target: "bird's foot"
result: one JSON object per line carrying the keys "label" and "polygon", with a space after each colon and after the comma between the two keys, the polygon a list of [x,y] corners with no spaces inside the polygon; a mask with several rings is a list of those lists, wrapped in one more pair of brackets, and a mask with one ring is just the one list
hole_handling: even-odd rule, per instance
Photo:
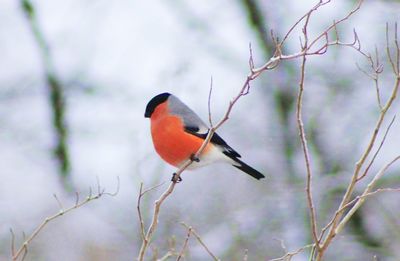
{"label": "bird's foot", "polygon": [[172,182],[176,183],[180,183],[183,179],[175,173],[173,173],[171,180]]}
{"label": "bird's foot", "polygon": [[191,154],[190,159],[193,163],[193,161],[196,162],[200,162],[199,156],[198,158],[195,154]]}

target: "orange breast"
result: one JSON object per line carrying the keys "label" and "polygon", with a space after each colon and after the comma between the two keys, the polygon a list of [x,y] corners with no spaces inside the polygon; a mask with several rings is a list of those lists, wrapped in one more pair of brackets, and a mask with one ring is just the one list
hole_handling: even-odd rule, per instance
{"label": "orange breast", "polygon": [[[171,115],[168,114],[168,109],[166,104],[159,105],[151,118],[151,133],[155,149],[162,159],[174,166],[178,167],[186,161],[192,154],[196,153],[201,146],[204,140],[200,138],[185,132],[183,124],[177,116]],[[206,153],[210,146],[209,144],[203,153]]]}

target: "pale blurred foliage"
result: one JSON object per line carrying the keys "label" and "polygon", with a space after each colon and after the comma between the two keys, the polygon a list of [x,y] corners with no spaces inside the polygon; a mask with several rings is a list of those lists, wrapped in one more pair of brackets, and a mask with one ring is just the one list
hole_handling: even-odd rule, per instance
{"label": "pale blurred foliage", "polygon": [[[132,260],[137,254],[140,242],[136,203],[140,181],[149,187],[170,179],[174,169],[161,161],[153,149],[149,133],[149,121],[143,117],[146,102],[156,94],[166,91],[174,93],[206,120],[208,91],[211,75],[213,79],[212,114],[216,121],[222,116],[229,101],[244,81],[248,70],[248,43],[252,43],[256,63],[261,64],[266,58],[255,33],[248,22],[244,4],[228,1],[39,1],[33,1],[40,25],[48,41],[57,72],[65,87],[73,183],[83,197],[90,186],[96,186],[96,176],[104,187],[113,191],[118,175],[121,180],[120,194],[113,198],[102,198],[50,223],[30,246],[27,260]],[[305,169],[296,127],[294,108],[287,108],[288,120],[285,124],[276,106],[276,94],[280,89],[296,95],[298,80],[298,63],[290,62],[265,75],[252,84],[251,92],[235,106],[231,119],[217,132],[243,155],[244,160],[267,175],[267,180],[255,181],[230,166],[218,165],[183,173],[183,181],[163,205],[159,225],[153,244],[162,256],[167,251],[169,238],[174,237],[179,248],[187,234],[180,221],[193,225],[212,251],[223,260],[242,260],[246,248],[249,252],[249,260],[260,260],[284,255],[279,239],[291,250],[310,243],[309,221],[304,190]],[[17,243],[47,216],[57,212],[59,207],[52,195],[56,193],[65,206],[74,204],[74,197],[65,192],[59,181],[56,165],[51,153],[53,136],[42,65],[39,52],[18,2],[13,0],[2,0],[0,11],[0,191],[0,260],[9,260],[11,239],[9,229],[13,228],[17,236]],[[378,113],[373,83],[355,67],[355,62],[365,66],[365,61],[351,49],[334,48],[324,56],[309,58],[304,105],[306,129],[309,133],[314,173],[314,190],[319,223],[325,224],[336,206],[354,165],[369,138]],[[375,254],[382,260],[399,260],[400,228],[399,194],[387,193],[372,197],[359,212],[361,223],[350,224],[347,231],[337,238],[326,256],[326,260],[371,260]],[[350,37],[353,27],[357,28],[364,49],[372,52],[375,44],[380,51],[384,45],[385,22],[399,21],[399,1],[367,1],[358,14],[338,30],[345,37]],[[313,1],[259,1],[267,22],[266,29],[281,34],[312,5]],[[316,16],[311,25],[316,32],[350,9],[354,1],[335,1]],[[371,174],[400,152],[400,126],[396,120],[380,155],[373,166]],[[188,260],[207,260],[207,253],[192,239],[189,244]],[[153,202],[165,187],[150,193],[143,199],[143,211],[148,225]],[[399,167],[394,166],[382,182],[381,186],[396,187],[400,184]],[[381,95],[386,99],[393,84],[389,74],[381,83]],[[286,151],[284,133],[288,133],[293,151]],[[292,39],[288,52],[298,50],[298,39]],[[396,100],[389,117],[398,112],[400,107]],[[278,71],[289,67],[285,80]],[[306,260],[307,254],[300,254],[294,260]]]}

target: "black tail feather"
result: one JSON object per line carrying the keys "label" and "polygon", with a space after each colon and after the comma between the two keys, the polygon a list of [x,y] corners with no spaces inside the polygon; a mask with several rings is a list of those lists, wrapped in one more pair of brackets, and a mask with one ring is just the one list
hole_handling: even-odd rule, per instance
{"label": "black tail feather", "polygon": [[233,164],[233,166],[239,169],[256,179],[259,180],[263,178],[265,178],[265,176],[261,173],[248,165],[240,160],[236,158],[231,158],[240,165],[237,165]]}

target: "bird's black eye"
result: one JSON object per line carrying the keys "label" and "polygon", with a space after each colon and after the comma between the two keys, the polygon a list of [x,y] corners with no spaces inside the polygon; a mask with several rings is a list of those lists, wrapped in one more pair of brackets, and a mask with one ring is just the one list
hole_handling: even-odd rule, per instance
{"label": "bird's black eye", "polygon": [[144,116],[146,118],[150,118],[156,107],[161,104],[165,102],[171,94],[169,93],[162,93],[152,98],[147,104]]}

